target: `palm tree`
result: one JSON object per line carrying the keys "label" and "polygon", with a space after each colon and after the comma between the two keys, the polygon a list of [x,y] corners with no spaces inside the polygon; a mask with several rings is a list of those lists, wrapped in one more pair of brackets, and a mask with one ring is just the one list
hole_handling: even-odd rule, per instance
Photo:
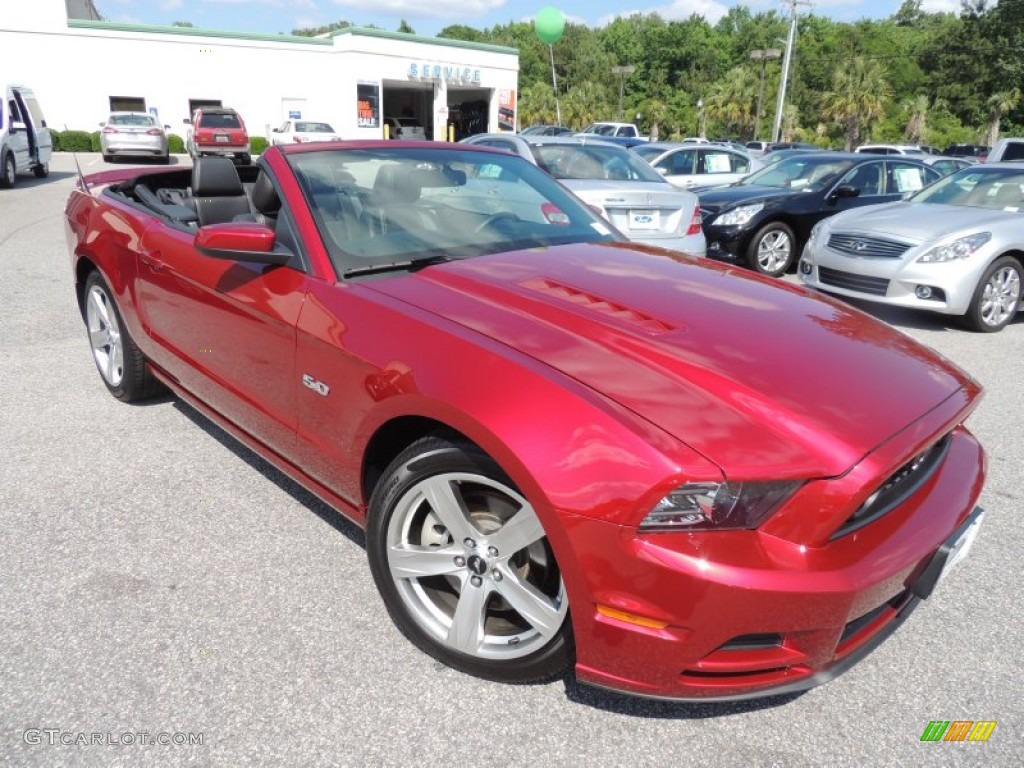
{"label": "palm tree", "polygon": [[653,98],[647,102],[644,112],[649,122],[649,136],[651,141],[658,141],[660,137],[660,127],[667,117],[668,111],[667,105],[661,99]]}
{"label": "palm tree", "polygon": [[571,88],[567,94],[562,100],[562,112],[566,125],[582,128],[612,112],[612,108],[604,87],[597,82],[586,80]]}
{"label": "palm tree", "polygon": [[754,108],[757,94],[756,85],[758,81],[746,67],[736,67],[728,72],[723,79],[715,83],[709,96],[704,102],[707,116],[724,124],[726,133],[746,137],[752,134],[754,119]]}
{"label": "palm tree", "polygon": [[849,151],[859,144],[862,135],[872,122],[883,116],[885,107],[891,97],[891,87],[886,79],[883,67],[877,61],[858,56],[850,60],[848,65],[838,68],[833,75],[833,89],[824,96],[822,107],[823,116],[843,126],[845,134],[845,149]]}
{"label": "palm tree", "polygon": [[928,95],[920,94],[905,101],[902,107],[904,114],[909,115],[904,131],[906,139],[912,144],[922,144],[925,139],[927,117],[929,109]]}
{"label": "palm tree", "polygon": [[988,139],[989,146],[994,146],[999,137],[1001,120],[1004,115],[1019,105],[1021,100],[1021,91],[1017,86],[1008,90],[993,94],[986,102],[991,111]]}
{"label": "palm tree", "polygon": [[556,103],[552,86],[547,83],[539,82],[522,89],[517,106],[520,125],[526,126],[538,123],[547,124],[555,124],[557,117]]}

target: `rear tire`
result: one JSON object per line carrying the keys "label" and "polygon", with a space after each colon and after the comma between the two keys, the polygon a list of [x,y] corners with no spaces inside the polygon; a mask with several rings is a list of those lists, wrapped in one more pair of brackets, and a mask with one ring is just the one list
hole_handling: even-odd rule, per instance
{"label": "rear tire", "polygon": [[964,322],[969,329],[979,332],[990,333],[998,332],[1012,321],[1020,307],[1022,292],[1022,269],[1021,262],[1011,256],[1002,256],[994,261],[984,273],[975,290],[968,310],[964,317]]}
{"label": "rear tire", "polygon": [[428,655],[458,670],[490,680],[513,683],[539,682],[563,674],[573,661],[571,621],[564,583],[543,529],[531,504],[521,495],[501,468],[474,444],[430,435],[413,443],[390,464],[373,493],[368,516],[366,545],[371,571],[391,617],[404,635]]}
{"label": "rear tire", "polygon": [[142,354],[129,334],[107,284],[98,271],[92,271],[85,282],[83,314],[95,364],[106,387],[115,398],[124,402],[132,402],[147,399],[163,392],[164,386],[153,377]]}
{"label": "rear tire", "polygon": [[15,186],[17,175],[17,171],[14,158],[12,154],[8,153],[4,158],[3,163],[2,174],[0,174],[0,188],[11,188]]}

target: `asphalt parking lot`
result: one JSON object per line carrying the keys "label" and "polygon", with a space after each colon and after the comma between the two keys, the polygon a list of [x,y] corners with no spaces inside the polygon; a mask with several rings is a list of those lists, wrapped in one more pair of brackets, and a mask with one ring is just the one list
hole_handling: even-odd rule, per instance
{"label": "asphalt parking lot", "polygon": [[[571,679],[535,686],[505,686],[464,676],[433,662],[401,637],[377,596],[366,562],[361,532],[172,397],[141,406],[122,405],[108,395],[94,367],[73,295],[61,210],[76,176],[70,155],[55,155],[49,179],[20,176],[14,190],[0,190],[0,505],[0,763],[14,765],[663,766],[1019,766],[1024,764],[1024,601],[1015,580],[1024,547],[1024,488],[1024,315],[998,335],[971,334],[940,318],[861,306],[936,349],[974,375],[986,388],[985,400],[968,423],[989,452],[985,524],[969,557],[891,639],[843,677],[800,696],[738,704],[690,705],[632,699],[582,686]],[[920,742],[931,720],[997,721],[988,742]],[[98,155],[81,155],[86,174],[105,167]],[[202,744],[178,744],[190,734],[201,734]],[[167,733],[169,744],[150,743]]]}

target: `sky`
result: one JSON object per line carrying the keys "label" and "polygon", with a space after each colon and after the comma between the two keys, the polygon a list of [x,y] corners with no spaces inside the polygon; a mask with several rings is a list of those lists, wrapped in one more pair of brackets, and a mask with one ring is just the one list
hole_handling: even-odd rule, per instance
{"label": "sky", "polygon": [[[604,25],[617,16],[656,12],[665,19],[685,19],[697,12],[714,25],[733,5],[745,5],[755,13],[773,10],[788,15],[788,6],[781,0],[749,0],[743,3],[727,0],[531,0],[93,0],[101,14],[112,21],[169,25],[176,21],[187,21],[201,28],[266,34],[287,33],[296,28],[316,27],[343,19],[359,26],[374,25],[395,32],[403,18],[419,35],[434,36],[448,25],[462,24],[481,29],[514,21],[531,21],[542,7],[553,5],[570,20],[594,28]],[[809,12],[844,22],[890,17],[899,7],[902,0],[814,0],[799,6],[801,13]],[[960,0],[924,0],[923,9],[930,12],[959,12]]]}

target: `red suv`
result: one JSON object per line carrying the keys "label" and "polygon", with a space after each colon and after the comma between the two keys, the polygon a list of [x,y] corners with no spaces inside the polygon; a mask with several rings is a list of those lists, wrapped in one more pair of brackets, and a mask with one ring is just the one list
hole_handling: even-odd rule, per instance
{"label": "red suv", "polygon": [[244,122],[241,117],[234,109],[222,107],[203,107],[194,112],[186,142],[186,149],[194,161],[202,155],[221,155],[231,157],[239,164],[249,164],[251,160],[248,134]]}

